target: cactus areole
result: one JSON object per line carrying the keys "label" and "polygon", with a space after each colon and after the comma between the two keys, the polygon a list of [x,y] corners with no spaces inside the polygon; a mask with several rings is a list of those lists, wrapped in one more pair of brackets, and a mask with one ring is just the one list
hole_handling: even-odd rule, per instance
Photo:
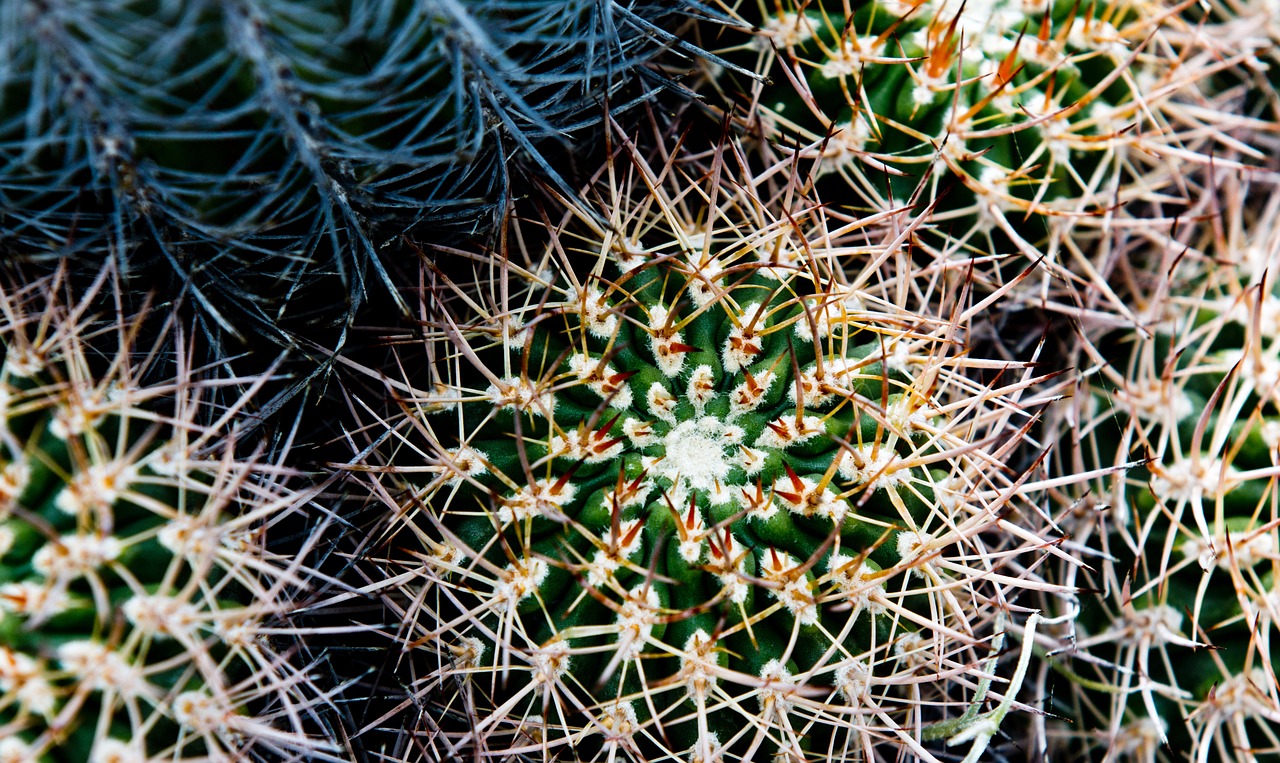
{"label": "cactus areole", "polygon": [[[505,322],[505,361],[485,362],[487,389],[458,403],[466,437],[440,459],[453,494],[443,520],[468,558],[439,559],[438,569],[485,568],[485,582],[467,580],[488,609],[458,648],[476,665],[501,665],[512,650],[526,654],[535,684],[571,678],[601,708],[624,714],[633,728],[643,718],[662,747],[710,759],[719,745],[777,750],[788,745],[785,732],[744,733],[740,713],[770,719],[803,696],[855,707],[874,678],[874,662],[917,626],[884,614],[906,596],[909,562],[928,555],[929,536],[909,530],[934,502],[935,474],[920,462],[932,426],[927,402],[911,385],[906,372],[916,363],[907,333],[875,324],[854,290],[816,287],[803,268],[734,258],[730,266],[703,251],[670,256],[621,252],[558,307],[542,306],[533,320]],[[573,714],[530,690],[526,713]],[[748,707],[725,706],[722,698],[746,695]],[[809,742],[832,732],[808,731]]]}

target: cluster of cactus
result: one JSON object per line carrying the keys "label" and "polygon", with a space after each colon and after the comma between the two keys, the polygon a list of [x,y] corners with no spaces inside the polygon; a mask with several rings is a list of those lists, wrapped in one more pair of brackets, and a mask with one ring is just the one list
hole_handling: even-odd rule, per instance
{"label": "cluster of cactus", "polygon": [[1102,745],[1136,760],[1154,760],[1162,748],[1187,751],[1192,761],[1272,759],[1280,750],[1280,690],[1275,679],[1280,650],[1280,593],[1275,586],[1280,563],[1280,339],[1280,239],[1274,226],[1280,203],[1249,201],[1248,228],[1211,235],[1189,251],[1168,252],[1151,263],[1140,309],[1150,320],[1150,331],[1130,330],[1085,347],[1093,374],[1083,379],[1070,415],[1078,434],[1061,453],[1061,471],[1101,470],[1088,494],[1068,493],[1070,532],[1105,553],[1088,583],[1074,577],[1061,581],[1101,590],[1099,601],[1082,597],[1072,647],[1098,663],[1076,660],[1071,668],[1089,677],[1081,684],[1095,690],[1076,697],[1076,717],[1100,720],[1087,734],[1069,735],[1072,749]]}
{"label": "cluster of cactus", "polygon": [[1036,380],[1018,367],[1000,390],[970,388],[964,380],[969,363],[954,324],[904,307],[932,288],[888,230],[861,220],[836,233],[820,206],[733,173],[732,151],[713,152],[706,166],[683,157],[652,165],[633,149],[619,150],[586,193],[597,209],[568,214],[546,237],[544,223],[529,223],[525,242],[468,301],[483,314],[433,320],[425,345],[403,345],[396,366],[412,370],[428,358],[437,375],[390,382],[389,391],[406,404],[386,445],[368,448],[370,482],[398,516],[397,555],[370,589],[388,591],[402,640],[436,667],[415,685],[444,734],[436,749],[441,758],[539,750],[569,759],[854,760],[891,748],[936,761],[930,742],[971,743],[970,760],[977,760],[1015,699],[1026,661],[1009,684],[991,675],[1008,627],[1027,618],[1008,609],[1018,592],[1044,585],[1029,569],[1050,541],[1002,517],[1026,497],[1000,465],[1032,417],[1016,400]]}
{"label": "cluster of cactus", "polygon": [[399,252],[398,237],[427,229],[488,230],[508,202],[512,154],[564,185],[544,154],[548,143],[600,120],[605,99],[616,111],[664,86],[664,77],[648,65],[663,50],[698,51],[667,28],[712,11],[697,4],[459,0],[296,3],[289,0],[175,3],[14,0],[0,7],[0,244],[11,255],[32,258],[117,259],[122,274],[189,292],[211,337],[264,335],[290,345],[288,330],[323,322],[345,325],[372,291],[397,296],[385,260]]}
{"label": "cluster of cactus", "polygon": [[0,375],[0,759],[8,763],[141,763],[148,760],[237,761],[275,755],[329,757],[330,743],[307,735],[307,717],[314,700],[306,673],[272,645],[268,634],[290,632],[282,617],[307,575],[297,560],[277,559],[265,552],[265,529],[309,500],[289,485],[289,470],[261,459],[234,455],[234,408],[212,425],[201,421],[208,381],[180,362],[175,377],[154,383],[142,381],[154,369],[189,351],[179,338],[148,348],[133,344],[146,319],[111,313],[106,270],[83,298],[64,302],[60,278],[2,285],[0,336],[4,352]]}
{"label": "cluster of cactus", "polygon": [[[300,760],[810,761],[1084,759],[1259,762],[1280,756],[1280,208],[1280,8],[1274,0],[754,0],[736,3],[509,0],[13,1],[0,3],[0,257],[22,256],[29,270],[0,269],[0,763]],[[305,399],[348,402],[336,418],[304,405],[289,424],[280,400],[303,389]],[[313,655],[347,653],[320,686]],[[1014,310],[1041,321],[1023,336],[1001,320]],[[707,76],[676,81],[699,58]]]}

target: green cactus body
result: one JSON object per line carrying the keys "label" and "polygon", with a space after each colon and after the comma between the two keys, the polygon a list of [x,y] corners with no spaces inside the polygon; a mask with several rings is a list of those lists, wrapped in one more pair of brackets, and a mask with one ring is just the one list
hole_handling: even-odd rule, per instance
{"label": "green cactus body", "polygon": [[[713,682],[721,671],[783,682],[804,671],[810,686],[839,690],[837,669],[889,640],[887,621],[871,622],[886,604],[883,569],[899,564],[910,536],[903,529],[926,515],[933,477],[911,458],[927,438],[927,407],[900,372],[884,371],[882,348],[847,304],[822,304],[821,294],[802,301],[791,277],[748,272],[705,280],[685,262],[643,264],[585,289],[579,309],[550,313],[517,334],[510,363],[527,375],[496,379],[481,402],[463,404],[463,416],[477,421],[466,444],[452,453],[463,507],[492,491],[497,512],[464,512],[450,527],[501,570],[494,584],[499,597],[491,628],[518,627],[533,645],[563,643],[576,653],[561,666],[601,698],[640,696],[644,683]],[[701,719],[723,739],[733,734],[731,712],[720,710],[695,718],[696,699],[712,703],[713,695],[673,687],[652,697],[669,733],[686,747],[696,744]],[[842,601],[854,606],[836,613],[830,605]],[[651,711],[633,702],[641,717]]]}
{"label": "green cactus body", "polygon": [[[985,446],[969,439],[992,424],[960,382],[945,322],[930,323],[887,299],[875,267],[847,280],[884,251],[826,231],[804,205],[773,222],[738,216],[759,208],[738,180],[704,185],[716,172],[697,170],[698,181],[674,175],[634,195],[601,185],[618,232],[567,230],[539,257],[510,258],[508,276],[483,292],[505,300],[475,324],[445,324],[437,389],[421,394],[399,453],[374,473],[402,473],[412,496],[413,577],[429,581],[394,600],[422,632],[441,687],[462,687],[477,707],[477,722],[452,733],[454,749],[570,745],[581,759],[725,759],[852,757],[868,746],[906,747],[926,756],[919,736],[969,700],[979,682],[921,681],[925,673],[963,674],[990,657],[992,647],[971,634],[997,615],[962,606],[985,585],[981,534],[1000,519],[987,502]],[[430,455],[425,483],[405,461],[419,447]],[[725,194],[722,206],[702,207],[693,195]],[[954,735],[976,720],[976,712],[945,728]]]}
{"label": "green cactus body", "polygon": [[[301,687],[288,666],[261,636],[281,609],[286,573],[265,555],[259,533],[263,510],[287,511],[295,497],[257,464],[222,453],[215,434],[196,425],[201,383],[198,379],[139,387],[127,345],[118,349],[105,375],[84,340],[98,329],[82,319],[88,302],[72,313],[54,302],[37,311],[34,305],[9,303],[0,333],[5,353],[0,378],[0,759],[8,763],[129,763],[151,760],[240,760],[266,737],[275,749],[318,752],[326,746],[249,711],[263,704],[299,703]],[[27,341],[28,324],[40,326],[35,341]],[[58,283],[45,280],[36,286],[56,291]]]}
{"label": "green cactus body", "polygon": [[[1161,331],[1148,338],[1131,337],[1116,349],[1129,354],[1128,370],[1112,370],[1087,400],[1085,434],[1091,456],[1086,465],[1120,463],[1145,456],[1152,460],[1103,482],[1096,500],[1110,504],[1110,552],[1117,556],[1115,572],[1105,582],[1111,596],[1102,601],[1083,601],[1080,648],[1133,671],[1102,678],[1119,689],[1102,707],[1106,730],[1101,739],[1139,759],[1154,759],[1165,739],[1198,762],[1232,759],[1263,760],[1280,720],[1280,706],[1273,666],[1280,655],[1277,568],[1280,564],[1280,534],[1276,486],[1280,468],[1280,355],[1280,300],[1259,248],[1254,262],[1219,260],[1195,279],[1174,281],[1174,296],[1165,307]],[[1259,756],[1235,759],[1236,751],[1253,749]]]}
{"label": "green cactus body", "polygon": [[[926,201],[937,197],[939,179],[951,174],[965,186],[951,189],[937,211],[972,209],[974,217],[990,231],[996,215],[1053,214],[1087,211],[1100,187],[1093,175],[1104,156],[1113,155],[1142,106],[1129,89],[1155,90],[1161,70],[1153,66],[1133,65],[1129,60],[1154,23],[1141,6],[999,0],[974,4],[886,2],[859,3],[848,17],[842,3],[812,4],[803,15],[792,9],[766,16],[759,45],[777,44],[784,60],[794,55],[805,80],[800,99],[781,88],[761,92],[765,120],[782,140],[788,123],[819,137],[831,133],[822,170],[853,170],[879,209],[908,200],[925,166],[939,161]],[[913,175],[890,179],[892,193],[885,184],[886,174],[856,165],[867,155]],[[809,95],[822,116],[818,118],[803,101]]]}
{"label": "green cactus body", "polygon": [[[1087,3],[1070,0],[987,0],[980,2],[843,1],[762,3],[746,15],[759,29],[753,43],[726,54],[769,75],[774,83],[753,88],[747,120],[775,149],[809,158],[823,197],[876,213],[908,207],[923,221],[921,244],[940,257],[994,255],[980,270],[984,282],[1002,286],[1038,264],[1039,299],[1061,288],[1049,282],[1083,272],[1077,261],[1091,256],[1088,241],[1099,240],[1098,220],[1155,189],[1169,188],[1198,155],[1183,148],[1217,140],[1198,118],[1184,119],[1183,103],[1209,98],[1211,76],[1230,54],[1200,51],[1187,29],[1190,23],[1169,9],[1142,2]],[[740,86],[727,73],[717,80],[730,95]]]}

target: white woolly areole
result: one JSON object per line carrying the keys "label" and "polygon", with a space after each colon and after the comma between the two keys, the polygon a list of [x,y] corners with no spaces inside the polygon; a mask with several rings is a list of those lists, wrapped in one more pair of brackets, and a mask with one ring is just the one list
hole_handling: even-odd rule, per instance
{"label": "white woolly areole", "polygon": [[821,418],[816,416],[804,416],[798,423],[794,414],[786,413],[768,423],[755,442],[753,446],[782,449],[826,434],[825,424]]}
{"label": "white woolly areole", "polygon": [[856,658],[851,658],[842,664],[835,672],[835,682],[839,692],[849,704],[853,705],[861,702],[871,681],[872,672],[866,661]]}
{"label": "white woolly areole", "polygon": [[10,506],[23,491],[30,478],[31,471],[30,466],[24,459],[6,464],[0,472],[0,511],[7,511]]}
{"label": "white woolly areole", "polygon": [[1181,551],[1187,558],[1196,559],[1202,570],[1207,570],[1216,564],[1220,568],[1226,570],[1252,568],[1262,562],[1276,558],[1274,536],[1268,532],[1241,532],[1231,534],[1231,541],[1228,545],[1227,535],[1218,535],[1211,538],[1193,537],[1184,542]]}
{"label": "white woolly areole", "polygon": [[764,579],[782,585],[770,587],[770,594],[780,601],[796,620],[803,625],[812,625],[818,622],[818,610],[808,575],[799,572],[800,563],[786,553],[771,550],[762,558],[761,571]]}
{"label": "white woolly areole", "polygon": [[772,16],[764,23],[757,37],[753,38],[751,45],[758,50],[769,50],[771,41],[780,51],[801,45],[813,37],[812,23],[804,14],[785,12]]}
{"label": "white woolly areole", "polygon": [[716,288],[720,287],[723,267],[717,258],[711,257],[703,260],[701,265],[696,264],[691,256],[690,261],[691,269],[688,282],[687,292],[696,307],[701,308],[716,298],[717,294]]}
{"label": "white woolly areole", "polygon": [[1162,466],[1159,473],[1151,479],[1150,485],[1153,493],[1163,501],[1190,501],[1206,495],[1215,496],[1233,487],[1237,481],[1237,470],[1230,466],[1224,467],[1222,460],[1202,457],[1197,462],[1189,458],[1182,459]]}
{"label": "white woolly areole", "polygon": [[184,600],[159,594],[134,596],[125,602],[122,609],[127,619],[139,630],[149,636],[167,638],[190,634],[201,622],[201,610]]}
{"label": "white woolly areole", "polygon": [[66,404],[58,407],[48,430],[56,437],[63,440],[83,434],[94,429],[111,406],[96,393],[83,400],[75,399],[68,400]]}
{"label": "white woolly areole", "polygon": [[721,356],[722,366],[727,373],[737,373],[741,368],[752,365],[764,350],[760,333],[764,326],[767,307],[764,303],[756,303],[744,307],[742,315],[735,326],[730,330],[722,349]]}
{"label": "white woolly areole", "polygon": [[454,665],[460,670],[473,670],[480,667],[482,658],[488,649],[483,639],[473,636],[465,636],[460,639],[460,643],[456,646],[451,646],[450,650],[454,657]]}
{"label": "white woolly areole", "polygon": [[486,396],[496,407],[530,413],[542,416],[550,416],[554,411],[556,401],[555,396],[549,391],[539,392],[530,380],[520,377],[508,377],[497,384],[491,384],[486,391]]}
{"label": "white woolly areole", "polygon": [[776,374],[770,371],[765,371],[745,380],[730,392],[730,418],[735,418],[745,413],[753,411],[758,407],[777,378]]}
{"label": "white woolly areole", "polygon": [[849,76],[860,76],[865,57],[878,55],[875,50],[876,37],[871,35],[861,36],[848,35],[843,37],[837,50],[833,51],[830,57],[818,70],[823,77],[830,79]]}
{"label": "white woolly areole", "polygon": [[128,743],[112,738],[105,738],[98,741],[95,745],[89,763],[144,763],[147,759],[145,754],[137,743]]}
{"label": "white woolly areole", "polygon": [[650,422],[641,421],[637,419],[628,419],[623,422],[623,433],[628,439],[632,446],[638,448],[645,448],[657,443],[658,439]]}
{"label": "white woolly areole", "polygon": [[710,366],[704,364],[695,368],[690,378],[687,391],[688,399],[700,413],[714,396],[716,392],[714,373]]}
{"label": "white woolly areole", "polygon": [[560,522],[567,521],[567,517],[560,511],[560,507],[571,502],[576,494],[577,488],[571,480],[557,486],[557,481],[550,478],[543,478],[531,485],[525,486],[517,493],[504,499],[498,511],[498,519],[503,525],[515,521],[524,521],[532,518],[541,517]]}
{"label": "white woolly areole", "polygon": [[680,656],[680,668],[679,675],[684,677],[684,681],[688,695],[692,697],[705,694],[716,685],[717,680],[710,668],[714,661],[713,652],[717,642],[704,630],[699,628],[687,639]]}
{"label": "white woolly areole", "polygon": [[557,641],[544,648],[535,652],[530,659],[534,683],[555,683],[569,670],[572,661],[569,646],[561,641]]}
{"label": "white woolly areole", "polygon": [[1172,644],[1195,647],[1200,645],[1180,634],[1183,621],[1183,614],[1173,607],[1166,605],[1158,605],[1148,608],[1132,610],[1126,613],[1124,619],[1110,628],[1107,633],[1129,640],[1138,639],[1147,641],[1153,646]]}
{"label": "white woolly areole", "polygon": [[38,763],[39,759],[34,748],[19,739],[12,737],[0,740],[0,763]]}
{"label": "white woolly areole", "polygon": [[1124,760],[1155,760],[1156,753],[1162,745],[1167,733],[1167,723],[1162,719],[1143,716],[1119,728],[1112,740],[1110,750]]}
{"label": "white woolly areole", "polygon": [[597,588],[604,586],[608,581],[614,579],[616,571],[622,566],[623,561],[633,558],[641,548],[642,532],[635,531],[640,522],[639,518],[619,522],[620,537],[615,540],[611,528],[605,531],[601,539],[602,548],[598,549],[587,569],[587,577],[590,585]]}
{"label": "white woolly areole", "polygon": [[628,273],[644,265],[650,258],[650,254],[636,238],[625,237],[617,240],[612,249],[613,259],[623,273]]}
{"label": "white woolly areole", "polygon": [[581,322],[591,335],[597,338],[607,340],[613,335],[617,328],[619,319],[617,315],[610,312],[610,306],[604,293],[596,286],[592,285],[585,288],[579,295],[578,305],[581,312]]}
{"label": "white woolly areole", "polygon": [[1116,389],[1115,396],[1131,415],[1143,421],[1179,421],[1192,414],[1192,399],[1179,387],[1160,379],[1143,379],[1125,384],[1124,389]]}
{"label": "white woolly areole", "polygon": [[115,691],[126,697],[148,696],[155,693],[140,669],[131,664],[120,654],[96,642],[83,640],[68,642],[57,648],[58,661],[67,672],[88,683],[95,689]]}
{"label": "white woolly areole", "polygon": [[556,457],[566,458],[576,461],[580,460],[589,463],[597,463],[612,460],[622,453],[624,446],[623,442],[616,438],[610,438],[604,429],[585,434],[577,430],[571,430],[561,434],[555,434],[550,438],[549,452]]}
{"label": "white woolly areole", "polygon": [[917,555],[928,552],[928,545],[934,540],[932,536],[923,532],[901,531],[898,536],[895,550],[904,562],[912,561]]}
{"label": "white woolly areole", "polygon": [[761,709],[767,712],[771,710],[776,713],[788,712],[793,708],[793,702],[790,698],[794,695],[796,687],[793,676],[787,669],[782,661],[776,658],[768,661],[761,669],[760,678],[766,683],[757,691]]}
{"label": "white woolly areole", "polygon": [[659,369],[665,376],[670,378],[679,375],[685,363],[685,353],[674,346],[683,343],[680,332],[668,329],[667,324],[670,312],[663,306],[655,305],[649,309],[650,346],[658,364]]}
{"label": "white woolly areole", "polygon": [[839,475],[850,482],[859,485],[869,484],[872,490],[892,488],[903,483],[907,476],[907,470],[893,468],[893,463],[899,459],[893,448],[884,445],[865,444],[842,452],[837,469]]}
{"label": "white woolly areole", "polygon": [[508,565],[494,583],[495,607],[498,611],[505,611],[532,595],[547,577],[549,569],[545,561],[536,557],[527,557],[518,565]]}
{"label": "white woolly areole", "polygon": [[592,727],[591,731],[601,730],[607,741],[614,742],[630,738],[639,727],[638,716],[632,703],[627,701],[615,701],[603,707],[596,719],[600,727]]}
{"label": "white woolly areole", "polygon": [[612,366],[584,353],[577,353],[569,358],[570,369],[577,377],[579,381],[583,383],[603,400],[608,400],[611,408],[622,410],[629,408],[633,401],[631,388]]}
{"label": "white woolly areole", "polygon": [[876,616],[885,611],[885,589],[882,581],[870,579],[875,575],[875,571],[867,569],[865,564],[848,555],[834,554],[830,557],[828,568],[831,582],[852,606],[855,618],[863,609]]}
{"label": "white woolly areole", "polygon": [[446,484],[450,486],[460,484],[467,478],[473,478],[484,474],[488,471],[481,453],[468,446],[462,446],[445,451],[445,457],[442,461],[445,472],[451,476],[446,480]]}
{"label": "white woolly areole", "polygon": [[675,397],[665,386],[655,381],[646,392],[646,400],[649,410],[660,419],[670,422],[674,422],[674,412],[677,402]]}
{"label": "white woolly areole", "polygon": [[1129,52],[1128,42],[1116,27],[1110,23],[1096,18],[1086,18],[1076,17],[1072,23],[1067,38],[1068,45],[1084,50],[1098,50],[1117,60],[1127,56]]}
{"label": "white woolly areole", "polygon": [[1268,675],[1264,669],[1255,667],[1247,673],[1239,673],[1229,676],[1214,690],[1211,700],[1206,700],[1211,714],[1235,719],[1258,718],[1274,722],[1276,711],[1267,689],[1274,683],[1274,677]]}
{"label": "white woolly areole", "polygon": [[202,734],[214,734],[225,728],[230,711],[220,705],[214,697],[202,691],[192,691],[179,694],[172,704],[175,719],[180,723]]}
{"label": "white woolly areole", "polygon": [[46,617],[61,613],[69,609],[71,605],[71,599],[64,586],[52,586],[32,581],[20,581],[0,585],[0,612],[9,612],[26,617],[38,615]]}
{"label": "white woolly areole", "polygon": [[[711,558],[708,566],[719,581],[728,601],[739,604],[745,602],[749,591],[747,580],[745,562],[745,552],[734,550],[731,534],[722,534],[717,536],[717,545],[712,547]],[[727,539],[730,545],[727,549],[721,546]],[[744,547],[740,542],[737,547]]]}
{"label": "white woolly areole", "polygon": [[618,643],[618,653],[623,660],[631,661],[637,659],[643,651],[647,640],[651,634],[661,606],[659,597],[653,585],[642,584],[631,590],[619,608],[616,620],[619,632]]}
{"label": "white woolly areole", "polygon": [[[833,131],[822,146],[821,161],[816,170],[816,175],[820,176],[837,171],[858,161],[863,152],[867,142],[872,136],[872,132],[865,120],[859,118],[854,121],[834,124]],[[801,318],[797,323],[796,334],[802,341],[811,342],[812,336],[807,318]],[[820,324],[819,329],[820,335],[825,336],[827,332]]]}
{"label": "white woolly areole", "polygon": [[723,750],[717,734],[709,731],[705,735],[701,735],[699,741],[689,750],[687,758],[689,763],[724,763]]}
{"label": "white woolly areole", "polygon": [[124,549],[118,538],[110,536],[64,535],[58,541],[47,543],[34,554],[32,561],[34,570],[48,578],[72,579],[86,575],[104,565],[117,559]]}
{"label": "white woolly areole", "polygon": [[12,528],[7,525],[0,525],[0,556],[5,555],[12,548],[15,538]]}
{"label": "white woolly areole", "polygon": [[104,511],[110,508],[123,494],[131,481],[137,477],[136,467],[125,461],[116,461],[104,464],[92,464],[74,476],[59,493],[54,502],[56,507],[65,513],[75,516],[88,511]]}
{"label": "white woolly areole", "polygon": [[203,558],[217,550],[222,545],[218,527],[211,527],[199,516],[182,515],[168,521],[157,533],[157,539],[162,546],[176,555],[192,558]]}
{"label": "white woolly areole", "polygon": [[798,478],[799,486],[787,474],[774,481],[773,493],[777,501],[784,507],[793,513],[808,517],[820,517],[828,519],[837,524],[842,522],[848,510],[848,504],[827,486],[819,493],[817,489],[819,483],[809,478]]}

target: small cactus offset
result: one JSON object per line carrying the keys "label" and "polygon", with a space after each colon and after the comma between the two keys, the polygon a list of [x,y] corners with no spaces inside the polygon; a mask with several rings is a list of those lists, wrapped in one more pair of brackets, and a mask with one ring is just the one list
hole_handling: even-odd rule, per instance
{"label": "small cactus offset", "polygon": [[[519,249],[475,270],[494,279],[462,293],[479,316],[432,315],[428,343],[430,377],[391,384],[405,412],[356,468],[399,514],[393,547],[411,547],[408,557],[386,559],[399,635],[430,667],[412,688],[433,707],[434,753],[442,758],[511,751],[587,760],[871,760],[891,750],[929,760],[945,739],[978,759],[1014,703],[1027,661],[1009,674],[994,669],[1002,648],[1029,655],[1003,639],[1014,623],[1034,631],[1034,617],[1008,616],[1010,596],[1043,585],[1026,565],[1046,540],[1000,518],[1023,497],[1001,460],[1032,418],[1017,403],[1031,373],[1011,366],[997,389],[970,386],[961,338],[950,321],[911,311],[951,289],[945,268],[916,270],[881,219],[839,219],[764,177],[741,175],[734,147],[712,150],[698,163],[670,156],[649,162],[632,147],[617,151],[586,192],[596,214],[573,210],[558,224],[522,221]],[[422,367],[403,349],[400,367]],[[425,276],[445,290],[444,273]]]}
{"label": "small cactus offset", "polygon": [[1132,330],[1086,350],[1096,375],[1082,386],[1072,416],[1079,424],[1075,451],[1064,450],[1059,470],[1076,472],[1113,466],[1087,496],[1071,492],[1070,530],[1078,541],[1102,550],[1097,578],[1063,580],[1103,590],[1101,603],[1082,596],[1078,630],[1071,646],[1090,658],[1072,662],[1084,685],[1107,693],[1085,692],[1075,698],[1077,718],[1098,717],[1095,729],[1067,736],[1070,745],[1106,749],[1124,760],[1184,759],[1170,751],[1185,750],[1194,762],[1275,760],[1280,754],[1280,690],[1275,677],[1280,654],[1280,492],[1280,286],[1280,237],[1276,223],[1280,203],[1223,192],[1223,198],[1236,200],[1223,225],[1190,246],[1153,258],[1136,308],[1152,319],[1150,334]]}
{"label": "small cactus offset", "polygon": [[[58,277],[17,284],[8,272],[0,289],[0,582],[0,761],[7,763],[141,763],[152,760],[243,761],[279,755],[333,759],[328,744],[306,734],[315,701],[306,674],[272,646],[272,638],[292,632],[281,620],[306,571],[297,561],[273,558],[264,548],[264,530],[309,499],[289,486],[289,470],[258,458],[234,455],[236,409],[222,411],[214,425],[204,423],[203,399],[216,380],[184,364],[191,351],[178,336],[147,347],[134,344],[145,318],[121,314],[108,269],[79,300],[62,300],[65,284]],[[156,368],[175,362],[177,374],[157,384],[142,381]]]}
{"label": "small cactus offset", "polygon": [[1227,154],[1231,111],[1209,107],[1214,74],[1255,61],[1256,50],[1230,50],[1230,43],[1199,34],[1189,4],[1057,0],[802,2],[746,3],[741,12],[760,29],[734,60],[769,75],[775,84],[754,86],[747,116],[771,143],[813,159],[826,196],[873,212],[911,205],[928,224],[920,243],[948,257],[993,256],[992,289],[1005,284],[1034,263],[1045,273],[1034,281],[1040,299],[1101,281],[1094,244],[1117,218],[1130,216],[1129,204],[1168,192],[1174,201],[1183,177],[1207,166],[1209,154]]}

